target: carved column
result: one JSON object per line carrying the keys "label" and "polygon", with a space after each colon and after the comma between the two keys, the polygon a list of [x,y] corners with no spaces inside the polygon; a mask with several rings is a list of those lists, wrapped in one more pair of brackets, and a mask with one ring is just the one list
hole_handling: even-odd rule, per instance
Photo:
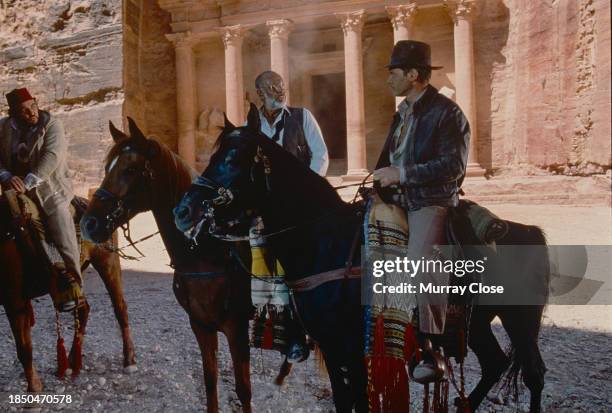
{"label": "carved column", "polygon": [[[410,40],[414,39],[414,17],[417,12],[417,3],[408,3],[410,4],[395,6],[387,6],[386,9],[389,15],[393,27],[394,35],[394,44],[401,40]],[[396,108],[401,103],[404,97],[396,97]]]}
{"label": "carved column", "polygon": [[287,105],[290,101],[290,90],[289,61],[288,38],[293,25],[293,23],[289,20],[282,19],[278,20],[272,20],[267,22],[268,32],[270,38],[271,60],[271,70],[281,75],[285,83],[286,97]]}
{"label": "carved column", "polygon": [[192,47],[194,42],[193,37],[190,32],[184,32],[165,35],[174,44],[175,50],[176,81],[177,101],[177,105],[178,153],[190,166],[195,167],[195,135],[196,113],[195,106],[196,102],[194,78],[194,63]]}
{"label": "carved column", "polygon": [[240,25],[222,27],[220,30],[225,49],[225,76],[226,98],[226,113],[229,120],[236,125],[241,125],[245,123],[244,104],[243,67],[242,60],[242,45],[245,28]]}
{"label": "carved column", "polygon": [[392,6],[387,6],[386,9],[390,18],[394,31],[394,44],[401,40],[412,40],[414,37],[414,30],[413,23],[414,17],[417,11],[417,3],[410,3],[406,5]]}
{"label": "carved column", "polygon": [[470,124],[471,136],[468,160],[468,176],[481,176],[485,174],[478,161],[478,146],[476,92],[473,35],[472,20],[476,8],[477,0],[446,0],[445,3],[454,22],[454,40],[456,101],[465,114]]}
{"label": "carved column", "polygon": [[336,14],[341,21],[341,25],[344,35],[345,73],[347,130],[347,177],[359,177],[367,174],[365,115],[362,46],[362,30],[365,19],[365,10],[354,12]]}

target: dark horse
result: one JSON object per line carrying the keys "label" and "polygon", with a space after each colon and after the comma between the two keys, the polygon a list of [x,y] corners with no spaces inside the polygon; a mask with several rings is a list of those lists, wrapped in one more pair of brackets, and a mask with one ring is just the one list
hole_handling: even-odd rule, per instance
{"label": "dark horse", "polygon": [[[34,315],[30,299],[49,293],[50,281],[39,275],[47,270],[41,267],[45,265],[42,259],[31,256],[31,248],[24,248],[16,236],[18,230],[15,226],[6,200],[3,195],[0,199],[0,232],[3,236],[0,240],[0,302],[4,307],[15,339],[18,357],[23,367],[28,385],[27,392],[40,392],[44,388],[39,376],[33,365],[31,329],[34,323]],[[118,254],[109,246],[116,246],[116,240],[105,245],[98,246],[86,241],[82,241],[81,266],[83,271],[90,264],[94,267],[102,279],[111,298],[115,314],[120,327],[123,340],[123,363],[126,373],[137,371],[134,348],[129,327],[127,307],[124,299],[121,280],[121,271]],[[73,374],[78,374],[81,363],[80,349],[82,345],[89,313],[89,306],[86,302],[78,308],[79,327],[75,332],[69,359]],[[33,282],[36,288],[32,289]]]}
{"label": "dark horse", "polygon": [[[319,343],[327,364],[337,412],[366,411],[366,375],[363,358],[363,318],[360,303],[359,281],[347,277],[318,284],[315,274],[338,269],[345,274],[344,269],[358,263],[359,257],[351,245],[362,222],[356,206],[344,203],[326,180],[313,173],[275,143],[259,133],[257,109],[252,106],[247,126],[236,128],[227,121],[209,165],[182,200],[175,212],[177,226],[185,231],[203,221],[210,232],[223,238],[229,235],[245,235],[250,215],[260,214],[265,222],[270,250],[279,260],[285,270],[287,283],[294,287],[294,303],[307,331]],[[539,412],[545,370],[537,342],[544,305],[528,306],[488,306],[473,308],[469,334],[469,344],[479,359],[483,377],[467,399],[474,411],[492,387],[508,369],[516,374],[522,369],[523,379],[531,393],[531,412]],[[500,244],[546,245],[543,234],[539,228],[509,222],[510,230]],[[503,352],[492,332],[490,323],[498,315],[511,340],[513,359]]]}
{"label": "dark horse", "polygon": [[[115,143],[108,153],[105,170],[106,175],[81,221],[81,229],[84,236],[95,242],[103,242],[108,239],[116,227],[127,222],[138,213],[150,210],[153,214],[163,241],[175,270],[173,288],[177,300],[187,313],[201,351],[207,400],[207,412],[218,412],[217,379],[217,332],[222,331],[226,335],[234,366],[236,391],[244,412],[251,412],[250,357],[248,334],[248,324],[252,309],[249,278],[230,260],[228,245],[212,237],[200,237],[197,249],[193,249],[188,240],[174,225],[172,210],[190,184],[196,173],[181,158],[154,140],[146,138],[132,119],[128,118],[130,137],[110,124],[110,131]],[[279,385],[289,370],[289,365],[285,363],[277,380]]]}

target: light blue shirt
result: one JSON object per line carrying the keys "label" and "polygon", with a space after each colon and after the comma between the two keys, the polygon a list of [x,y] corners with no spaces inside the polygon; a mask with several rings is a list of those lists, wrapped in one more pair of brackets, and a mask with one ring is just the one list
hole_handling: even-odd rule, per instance
{"label": "light blue shirt", "polygon": [[[308,109],[303,108],[303,130],[305,138],[312,155],[309,168],[321,176],[325,176],[329,165],[329,160],[327,148],[320,128],[315,118]],[[270,138],[273,138],[276,132],[276,128],[278,123],[281,119],[284,110],[290,117],[290,112],[285,104],[282,109],[271,124],[270,124],[260,108],[259,112],[261,128],[261,132]],[[282,146],[283,142],[284,130],[279,133],[279,139],[277,143]]]}

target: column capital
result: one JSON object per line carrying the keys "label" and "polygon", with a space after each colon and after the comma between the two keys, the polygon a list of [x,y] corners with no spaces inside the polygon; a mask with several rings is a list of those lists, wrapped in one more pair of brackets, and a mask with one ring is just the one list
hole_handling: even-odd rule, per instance
{"label": "column capital", "polygon": [[478,0],[444,0],[444,4],[449,12],[451,17],[455,23],[459,20],[470,20],[474,17],[476,10]]}
{"label": "column capital", "polygon": [[365,10],[359,10],[354,12],[340,13],[335,14],[340,20],[343,31],[345,35],[349,32],[360,32],[365,22],[365,17],[366,15]]}
{"label": "column capital", "polygon": [[175,48],[191,48],[196,40],[194,35],[189,31],[185,31],[187,32],[182,32],[167,34],[164,36],[171,42],[172,42]]}
{"label": "column capital", "polygon": [[394,29],[397,30],[401,27],[405,27],[409,25],[412,19],[415,15],[418,9],[417,4],[413,2],[405,5],[393,6],[387,6],[386,9],[392,23]]}
{"label": "column capital", "polygon": [[227,26],[219,28],[218,30],[221,35],[225,47],[239,44],[243,39],[244,35],[246,31],[246,27],[239,25],[235,25],[233,26]]}
{"label": "column capital", "polygon": [[274,38],[287,39],[293,27],[293,21],[286,19],[279,19],[275,20],[270,20],[265,23],[268,28],[268,32],[270,39]]}

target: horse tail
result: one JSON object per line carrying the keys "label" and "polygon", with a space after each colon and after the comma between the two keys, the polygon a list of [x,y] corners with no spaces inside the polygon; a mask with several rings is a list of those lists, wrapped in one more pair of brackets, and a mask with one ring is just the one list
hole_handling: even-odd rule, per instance
{"label": "horse tail", "polygon": [[[500,391],[512,395],[514,399],[518,401],[519,391],[518,379],[524,372],[526,363],[530,361],[536,365],[531,366],[532,370],[543,376],[546,368],[537,348],[537,343],[541,327],[542,320],[546,303],[516,307],[508,311],[525,311],[524,323],[527,329],[527,340],[535,340],[535,348],[538,353],[538,357],[531,358],[526,352],[533,351],[533,347],[524,345],[517,347],[515,343],[511,344],[507,352],[509,362],[500,382]],[[548,255],[546,237],[544,232],[540,227],[523,225],[508,221],[510,225],[510,232],[515,232],[514,236],[510,234],[510,238],[515,238],[508,244],[521,244],[544,247],[541,253],[547,255],[536,261],[539,265],[535,268],[531,268],[542,281],[540,286],[547,295],[549,290],[551,271]]]}

